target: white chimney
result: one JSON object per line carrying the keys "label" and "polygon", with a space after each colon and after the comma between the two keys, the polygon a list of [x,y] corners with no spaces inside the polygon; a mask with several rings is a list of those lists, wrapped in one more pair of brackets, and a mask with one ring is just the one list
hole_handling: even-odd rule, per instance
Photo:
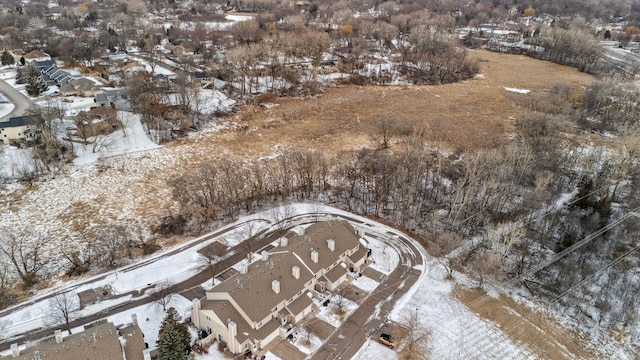
{"label": "white chimney", "polygon": [[329,239],[327,240],[328,248],[332,251],[336,250],[335,249],[335,241],[333,239]]}
{"label": "white chimney", "polygon": [[272,283],[272,288],[275,293],[278,294],[280,293],[280,282],[277,280],[273,280]]}
{"label": "white chimney", "polygon": [[240,274],[247,274],[248,270],[248,266],[245,264],[241,264],[240,267]]}
{"label": "white chimney", "polygon": [[143,359],[146,360],[151,360],[151,358],[150,349],[145,349],[143,352]]}
{"label": "white chimney", "polygon": [[311,253],[311,258],[314,263],[318,263],[319,258],[319,254],[316,250],[312,250]]}
{"label": "white chimney", "polygon": [[264,252],[263,250],[261,254],[262,260],[263,261],[267,261],[269,258],[269,254],[265,249]]}
{"label": "white chimney", "polygon": [[58,344],[63,342],[63,340],[61,330],[57,330],[54,332],[55,338],[55,340]]}
{"label": "white chimney", "polygon": [[228,322],[228,326],[229,334],[230,338],[234,338],[237,334],[237,327],[235,323],[236,322],[230,321]]}
{"label": "white chimney", "polygon": [[288,244],[288,238],[286,237],[281,237],[280,240],[280,246],[282,247],[286,247]]}
{"label": "white chimney", "polygon": [[301,236],[305,235],[305,228],[301,226],[297,226],[294,230],[297,234],[297,235]]}
{"label": "white chimney", "polygon": [[199,312],[201,308],[201,304],[199,299],[195,297],[192,301],[192,313],[191,317],[193,322],[193,324],[196,328],[200,328],[200,321]]}
{"label": "white chimney", "polygon": [[137,315],[136,313],[132,313],[131,315],[132,323],[133,325],[138,326]]}
{"label": "white chimney", "polygon": [[17,358],[20,354],[18,347],[18,344],[12,344],[10,348],[11,350],[12,358]]}
{"label": "white chimney", "polygon": [[359,237],[363,237],[365,236],[365,232],[364,229],[360,228],[356,230],[356,232]]}
{"label": "white chimney", "polygon": [[292,269],[292,275],[297,279],[301,278],[300,277],[300,268],[297,266],[293,266]]}

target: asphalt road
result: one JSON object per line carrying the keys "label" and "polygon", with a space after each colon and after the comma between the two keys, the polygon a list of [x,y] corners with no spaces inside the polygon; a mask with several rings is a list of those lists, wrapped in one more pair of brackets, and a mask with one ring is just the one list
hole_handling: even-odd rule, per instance
{"label": "asphalt road", "polygon": [[27,110],[33,105],[32,101],[26,96],[18,91],[10,85],[4,80],[0,80],[0,91],[9,101],[13,103],[15,107],[12,112],[3,117],[0,118],[0,121],[4,121],[12,117],[24,115]]}
{"label": "asphalt road", "polygon": [[[386,233],[373,236],[386,242],[396,250],[400,256],[400,261],[397,268],[385,279],[379,285],[368,297],[334,332],[314,354],[310,359],[319,360],[350,359],[357,353],[367,339],[378,337],[379,333],[386,325],[388,316],[402,297],[414,285],[421,275],[421,271],[413,268],[416,265],[423,265],[423,260],[420,254],[420,250],[414,246],[413,242],[408,239]],[[387,241],[388,238],[394,238],[398,241]]]}
{"label": "asphalt road", "polygon": [[[314,354],[313,359],[346,359],[352,357],[367,339],[375,335],[379,329],[383,327],[389,314],[397,302],[412,286],[422,273],[412,267],[423,263],[420,249],[416,248],[410,240],[388,233],[379,233],[372,228],[368,228],[359,220],[345,216],[332,215],[349,221],[353,224],[365,227],[368,235],[389,243],[400,254],[400,262],[397,268],[383,280],[360,307],[353,312],[339,328],[331,335],[320,349]],[[143,296],[127,303],[118,305],[96,314],[77,319],[71,322],[70,327],[79,327],[104,318],[154,301],[150,296]],[[39,329],[20,336],[0,340],[0,352],[9,349],[11,344],[38,340],[51,335],[61,326],[57,325],[52,327]],[[209,269],[203,269],[200,273],[187,280],[171,286],[169,292],[187,295],[194,293],[194,289],[199,289],[201,284],[211,277]],[[264,231],[255,235],[256,239],[252,245],[252,251],[259,252],[277,239],[290,229],[299,224],[299,222],[281,230]],[[242,243],[229,249],[227,257],[219,262],[217,275],[221,274],[247,256],[247,249]],[[235,229],[244,223],[227,227],[193,242],[177,248],[166,254],[162,257],[174,254]],[[37,302],[64,292],[71,291],[81,285],[97,281],[111,274],[111,272],[88,280],[71,288],[62,289],[37,300]],[[285,220],[309,217],[304,223],[316,222],[319,216],[332,214],[301,214]],[[130,271],[159,259],[152,258],[117,271],[122,272]],[[388,238],[395,238],[395,241],[387,241]],[[4,312],[16,310],[12,308]],[[49,309],[41,309],[45,312]]]}

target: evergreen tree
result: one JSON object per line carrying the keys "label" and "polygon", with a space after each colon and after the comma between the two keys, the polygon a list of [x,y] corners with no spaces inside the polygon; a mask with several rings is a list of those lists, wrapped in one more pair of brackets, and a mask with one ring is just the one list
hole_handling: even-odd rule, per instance
{"label": "evergreen tree", "polygon": [[3,66],[4,65],[11,65],[15,63],[13,56],[6,50],[5,49],[0,57],[0,60]]}
{"label": "evergreen tree", "polygon": [[43,92],[47,90],[47,87],[42,78],[40,74],[34,67],[30,67],[27,71],[27,76],[26,83],[27,81],[26,89],[29,96],[35,97],[39,96]]}
{"label": "evergreen tree", "polygon": [[169,308],[161,326],[158,339],[158,348],[160,355],[160,360],[184,360],[188,359],[187,355],[190,351],[190,343],[191,337],[186,325],[180,322],[180,318],[175,309],[173,308]]}

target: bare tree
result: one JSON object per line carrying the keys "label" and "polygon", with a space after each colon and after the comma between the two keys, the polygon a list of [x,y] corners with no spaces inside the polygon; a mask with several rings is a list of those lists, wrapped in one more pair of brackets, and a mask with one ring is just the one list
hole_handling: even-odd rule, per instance
{"label": "bare tree", "polygon": [[162,307],[163,311],[166,311],[169,304],[173,298],[175,294],[171,292],[171,285],[169,281],[165,279],[156,284],[155,291],[150,295],[151,299]]}
{"label": "bare tree", "polygon": [[15,232],[5,229],[7,231],[0,231],[0,250],[8,259],[16,273],[20,277],[23,287],[28,288],[34,285],[39,281],[39,277],[47,262],[46,258],[43,254],[43,248],[46,242],[44,237],[31,234],[25,231]]}
{"label": "bare tree", "polygon": [[384,115],[379,117],[376,121],[377,132],[376,136],[378,137],[381,147],[387,149],[392,138],[396,132],[397,123],[397,119],[388,115]]}
{"label": "bare tree", "polygon": [[428,345],[431,333],[420,323],[418,315],[418,308],[414,311],[411,311],[403,320],[402,322],[405,332],[403,339],[404,346],[400,352],[400,358],[404,360],[424,360],[429,359],[430,351],[429,353]]}
{"label": "bare tree", "polygon": [[348,291],[348,287],[343,285],[337,288],[332,291],[332,303],[335,313],[341,317],[342,317],[347,313],[345,308],[348,302],[346,295]]}
{"label": "bare tree", "polygon": [[288,204],[285,205],[277,206],[270,209],[267,216],[273,226],[281,233],[285,231],[288,225],[288,221],[294,214],[294,209],[292,205]]}
{"label": "bare tree", "polygon": [[49,318],[53,324],[59,325],[63,325],[67,331],[71,334],[71,328],[70,324],[73,315],[79,308],[79,298],[74,292],[66,292],[52,298],[49,303]]}
{"label": "bare tree", "polygon": [[312,345],[311,338],[312,334],[309,330],[305,324],[299,324],[297,327],[297,333],[299,337],[300,339],[301,337],[301,345],[308,347]]}
{"label": "bare tree", "polygon": [[486,249],[477,249],[472,258],[470,265],[473,273],[476,275],[478,283],[478,289],[485,290],[484,286],[486,285],[488,278],[496,273],[497,267],[495,263],[494,258]]}
{"label": "bare tree", "polygon": [[223,258],[227,251],[227,247],[219,242],[217,241],[204,248],[199,259],[199,270],[202,271],[209,270],[212,280],[214,280],[218,270],[219,263]]}
{"label": "bare tree", "polygon": [[242,246],[245,250],[247,252],[247,256],[250,262],[252,256],[252,250],[253,252],[255,243],[258,238],[257,233],[258,235],[259,228],[255,221],[249,221],[242,226],[237,232],[242,238]]}

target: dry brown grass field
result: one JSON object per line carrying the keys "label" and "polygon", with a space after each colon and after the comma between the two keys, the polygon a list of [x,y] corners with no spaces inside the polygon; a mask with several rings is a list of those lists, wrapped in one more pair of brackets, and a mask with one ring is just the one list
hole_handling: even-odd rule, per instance
{"label": "dry brown grass field", "polygon": [[[427,142],[438,140],[441,147],[451,152],[472,152],[508,141],[514,134],[513,122],[524,115],[523,99],[538,97],[548,93],[553,86],[559,84],[567,85],[579,92],[595,79],[574,69],[521,56],[506,55],[482,51],[471,51],[468,56],[479,61],[481,75],[472,80],[441,86],[369,87],[340,86],[327,89],[322,96],[312,99],[276,99],[277,106],[269,108],[251,106],[223,121],[222,130],[207,132],[168,144],[158,150],[145,154],[109,159],[97,170],[75,170],[69,174],[64,174],[34,187],[0,196],[0,208],[13,211],[11,222],[41,229],[52,237],[64,237],[75,231],[116,222],[124,222],[143,229],[174,207],[168,184],[169,180],[206,162],[231,157],[251,159],[271,155],[286,148],[317,149],[333,156],[339,152],[378,146],[374,139],[376,117],[390,115],[424,129]],[[482,316],[505,326],[520,318],[518,314],[524,311],[511,301],[495,300],[491,308],[503,309],[498,313],[489,309],[474,309]],[[534,349],[540,349],[541,358],[553,358],[554,349],[542,349],[533,335],[541,326],[536,325],[527,333],[514,332],[515,340],[526,342]],[[555,338],[572,352],[582,358],[580,351],[571,345],[574,339],[565,332]],[[531,90],[526,94],[508,92],[505,87]],[[471,294],[461,295],[462,301],[469,301]],[[404,146],[399,143],[392,145],[392,150]],[[171,244],[181,239],[170,239]]]}
{"label": "dry brown grass field", "polygon": [[[376,131],[375,121],[378,116],[387,114],[424,129],[427,142],[439,139],[439,146],[451,152],[472,152],[508,141],[513,134],[513,122],[525,114],[522,102],[547,94],[554,85],[565,84],[580,92],[593,78],[574,69],[525,57],[470,50],[469,56],[479,62],[481,73],[476,79],[442,86],[372,87],[340,86],[327,89],[322,96],[312,99],[276,98],[277,107],[248,106],[238,114],[222,121],[222,130],[204,133],[167,144],[159,150],[144,154],[108,159],[105,166],[95,171],[75,171],[70,175],[61,175],[40,185],[7,195],[0,195],[0,205],[15,212],[15,223],[31,223],[51,234],[67,234],[69,229],[103,224],[112,221],[125,221],[137,226],[144,226],[164,215],[174,206],[167,181],[206,162],[231,157],[251,159],[271,155],[287,148],[317,149],[331,155],[339,152],[378,146],[373,136]],[[505,87],[531,90],[526,94],[508,92]],[[402,147],[402,143],[392,145],[392,149]],[[82,209],[81,214],[76,214],[74,209]]]}

